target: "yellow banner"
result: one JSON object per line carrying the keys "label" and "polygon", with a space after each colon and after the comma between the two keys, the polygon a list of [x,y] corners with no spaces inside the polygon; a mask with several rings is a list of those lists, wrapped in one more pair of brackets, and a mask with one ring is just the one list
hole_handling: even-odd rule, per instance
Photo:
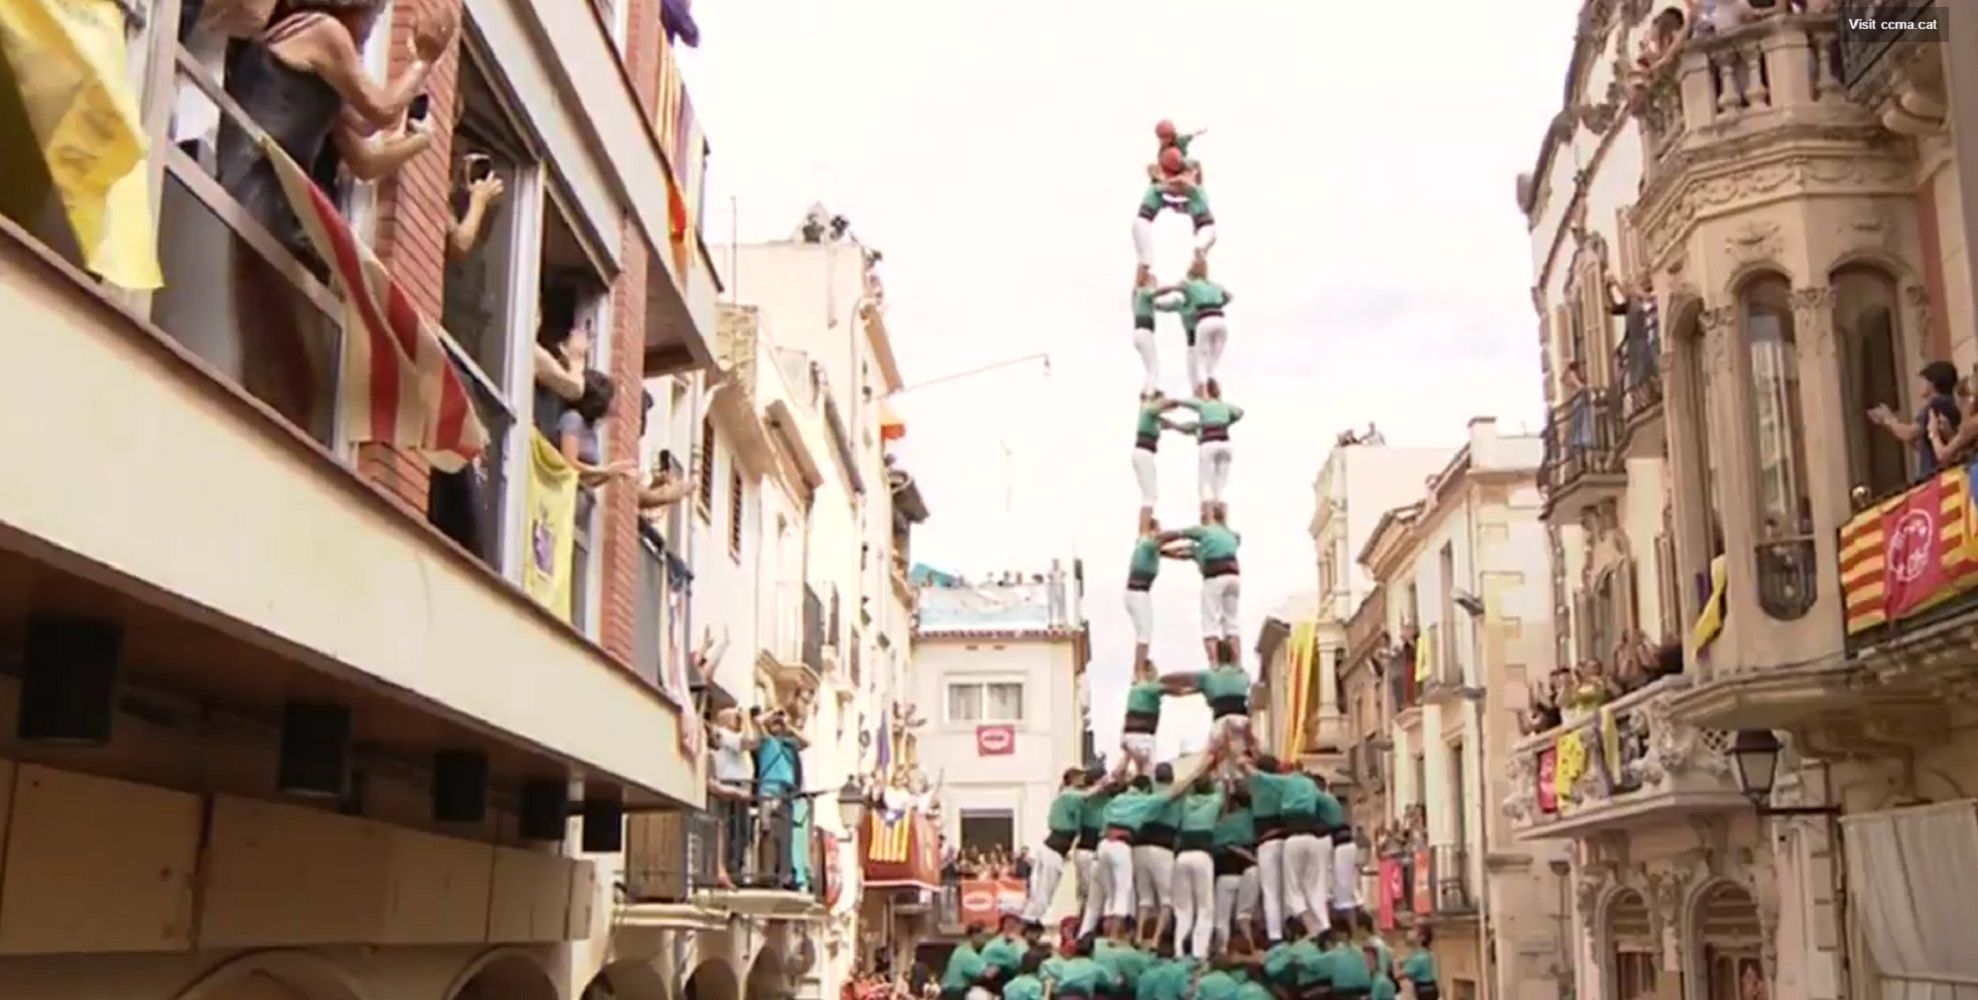
{"label": "yellow banner", "polygon": [[1585,774],[1588,762],[1588,754],[1582,730],[1575,729],[1558,736],[1555,746],[1554,792],[1559,802],[1563,804],[1573,799],[1573,790],[1580,777]]}
{"label": "yellow banner", "polygon": [[1416,642],[1416,658],[1414,676],[1418,686],[1428,684],[1433,676],[1434,664],[1433,660],[1437,635],[1432,625],[1429,630],[1418,634]]}
{"label": "yellow banner", "polygon": [[[9,91],[0,100],[13,103],[31,131],[42,161],[40,168],[23,172],[15,157],[28,151],[15,113],[0,136],[12,202],[45,197],[42,184],[53,184],[86,267],[118,287],[148,290],[162,286],[145,172],[146,144],[137,103],[127,84],[128,62],[123,8],[112,0],[5,0],[0,3],[0,85]],[[20,177],[45,176],[46,180],[22,185]],[[21,205],[32,219],[40,207]]]}
{"label": "yellow banner", "polygon": [[571,612],[575,523],[578,474],[541,432],[531,432],[532,451],[526,499],[525,540],[527,547],[522,576],[523,590],[557,615],[567,619]]}
{"label": "yellow banner", "polygon": [[1288,642],[1286,659],[1290,684],[1284,743],[1284,759],[1295,761],[1303,751],[1306,727],[1315,711],[1312,671],[1316,633],[1316,625],[1310,622],[1301,622],[1292,628]]}

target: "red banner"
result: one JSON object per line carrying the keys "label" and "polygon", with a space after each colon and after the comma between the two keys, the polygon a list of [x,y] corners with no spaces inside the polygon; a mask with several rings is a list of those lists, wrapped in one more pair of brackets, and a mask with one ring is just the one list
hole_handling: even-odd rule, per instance
{"label": "red banner", "polygon": [[963,924],[969,926],[988,926],[992,928],[999,923],[1002,904],[1007,898],[1020,903],[1026,895],[1026,886],[1021,880],[1009,879],[998,880],[977,879],[962,881],[959,890],[959,901]]}
{"label": "red banner", "polygon": [[1391,930],[1397,926],[1397,917],[1405,892],[1402,866],[1399,858],[1387,857],[1379,861],[1379,885],[1378,916],[1380,929]]}
{"label": "red banner", "polygon": [[992,725],[978,725],[976,729],[976,745],[979,756],[1000,756],[1013,754],[1015,744],[1015,726],[1011,724],[996,724]]}
{"label": "red banner", "polygon": [[1558,809],[1558,801],[1555,783],[1557,756],[1555,747],[1545,747],[1538,753],[1536,771],[1536,802],[1541,812],[1548,815],[1555,814]]}
{"label": "red banner", "polygon": [[1426,916],[1434,913],[1435,894],[1434,890],[1431,852],[1426,848],[1417,850],[1414,854],[1413,873],[1413,910],[1418,915]]}
{"label": "red banner", "polygon": [[1888,620],[1894,620],[1914,610],[1935,595],[1943,580],[1943,550],[1946,536],[1942,529],[1942,477],[1933,477],[1907,494],[1899,504],[1885,511],[1882,516],[1884,544],[1884,612]]}

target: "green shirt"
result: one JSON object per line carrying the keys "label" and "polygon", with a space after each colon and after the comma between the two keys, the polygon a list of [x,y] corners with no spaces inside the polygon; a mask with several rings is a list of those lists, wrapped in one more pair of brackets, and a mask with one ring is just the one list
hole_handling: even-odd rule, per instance
{"label": "green shirt", "polygon": [[1157,715],[1160,711],[1164,694],[1164,688],[1160,680],[1134,682],[1129,688],[1126,698],[1126,712],[1138,714]]}
{"label": "green shirt", "polygon": [[1247,698],[1253,682],[1242,666],[1234,664],[1222,664],[1211,670],[1198,673],[1195,679],[1198,687],[1205,699],[1213,702],[1225,698]]}
{"label": "green shirt", "polygon": [[1187,402],[1188,407],[1198,414],[1198,427],[1227,427],[1243,417],[1242,409],[1219,399],[1192,399]]}
{"label": "green shirt", "polygon": [[1179,829],[1185,833],[1208,834],[1212,837],[1219,824],[1224,798],[1220,791],[1212,791],[1205,794],[1189,794],[1180,800],[1182,814]]}
{"label": "green shirt", "polygon": [[1190,278],[1184,282],[1181,289],[1187,301],[1185,308],[1198,314],[1203,310],[1215,310],[1225,307],[1231,299],[1223,286],[1205,278]]}
{"label": "green shirt", "polygon": [[1240,985],[1235,996],[1235,1000],[1275,1000],[1274,995],[1265,985],[1250,981],[1246,981]]}
{"label": "green shirt", "polygon": [[1194,969],[1194,961],[1185,957],[1156,962],[1151,968],[1142,972],[1136,985],[1135,1000],[1184,1000]]}
{"label": "green shirt", "polygon": [[1237,555],[1241,539],[1241,535],[1220,524],[1193,525],[1181,530],[1180,535],[1195,542],[1194,557],[1200,567],[1206,568],[1212,562],[1234,559]]}
{"label": "green shirt", "polygon": [[1254,846],[1256,838],[1254,819],[1249,808],[1244,808],[1232,811],[1222,816],[1216,823],[1213,835],[1215,848],[1239,847],[1249,848]]}
{"label": "green shirt", "polygon": [[966,990],[985,969],[985,962],[973,947],[965,943],[959,943],[952,951],[940,981],[943,990]]}
{"label": "green shirt", "polygon": [[1096,992],[1100,984],[1115,981],[1111,972],[1091,958],[1079,956],[1067,958],[1052,958],[1045,963],[1044,971],[1057,985],[1057,993],[1061,994],[1067,991],[1077,991],[1089,996]]}
{"label": "green shirt", "polygon": [[1242,983],[1237,977],[1226,971],[1217,970],[1203,975],[1197,982],[1195,996],[1195,1000],[1234,1000]]}
{"label": "green shirt", "polygon": [[1182,797],[1178,795],[1170,797],[1173,788],[1173,784],[1163,785],[1156,784],[1154,791],[1156,804],[1146,817],[1146,822],[1162,825],[1177,831],[1181,828],[1184,814]]}
{"label": "green shirt", "polygon": [[1127,944],[1119,944],[1103,938],[1094,943],[1093,959],[1112,974],[1114,981],[1122,984],[1130,990],[1135,988],[1140,976],[1160,960],[1154,955]]}
{"label": "green shirt", "polygon": [[1158,534],[1141,537],[1136,543],[1131,558],[1129,572],[1131,577],[1152,579],[1158,575],[1161,561],[1161,545]]}
{"label": "green shirt", "polygon": [[1114,797],[1106,806],[1103,812],[1105,827],[1118,827],[1137,832],[1158,807],[1160,801],[1153,793],[1134,790],[1129,790]]}
{"label": "green shirt", "polygon": [[1329,828],[1336,828],[1345,826],[1347,822],[1346,812],[1337,798],[1325,790],[1317,789],[1316,815],[1320,822]]}
{"label": "green shirt", "polygon": [[1313,939],[1304,939],[1289,944],[1297,984],[1304,986],[1331,981],[1332,971],[1331,953],[1322,951]]}
{"label": "green shirt", "polygon": [[1047,814],[1047,828],[1054,833],[1076,833],[1081,829],[1083,814],[1086,803],[1084,796],[1078,791],[1064,791],[1054,798]]}
{"label": "green shirt", "polygon": [[1377,971],[1383,975],[1393,975],[1394,961],[1392,950],[1384,940],[1377,935],[1366,941],[1366,946],[1374,949],[1376,953]]}
{"label": "green shirt", "polygon": [[1105,815],[1115,794],[1108,792],[1091,794],[1086,799],[1081,813],[1082,831],[1101,831],[1105,824]]}
{"label": "green shirt", "polygon": [[1251,812],[1256,819],[1276,819],[1282,812],[1280,801],[1285,776],[1258,770],[1249,776],[1246,783],[1251,799]]}
{"label": "green shirt", "polygon": [[1356,991],[1370,989],[1373,979],[1364,949],[1355,944],[1343,942],[1326,953],[1333,985],[1336,990]]}
{"label": "green shirt", "polygon": [[1155,310],[1179,313],[1184,330],[1188,334],[1192,335],[1196,332],[1197,318],[1195,310],[1191,308],[1185,291],[1173,290],[1157,296],[1151,301]]}
{"label": "green shirt", "polygon": [[1010,980],[1003,985],[1001,994],[1004,1000],[1044,1000],[1044,983],[1034,975],[1020,975]]}
{"label": "green shirt", "polygon": [[1161,422],[1162,409],[1158,403],[1152,404],[1143,403],[1138,410],[1138,417],[1136,429],[1136,434],[1140,436],[1158,436],[1163,429]]}
{"label": "green shirt", "polygon": [[1400,972],[1404,978],[1415,984],[1432,983],[1437,982],[1437,972],[1434,958],[1431,952],[1426,949],[1418,948],[1401,961]]}
{"label": "green shirt", "polygon": [[1319,792],[1316,783],[1308,776],[1298,772],[1281,776],[1280,796],[1279,800],[1281,815],[1310,818],[1316,816]]}
{"label": "green shirt", "polygon": [[[1373,983],[1370,989],[1369,1000],[1398,1000],[1398,989],[1393,980],[1384,975],[1374,977]],[[1011,996],[1005,988],[1005,997]]]}
{"label": "green shirt", "polygon": [[1023,941],[1000,936],[991,940],[981,951],[980,958],[986,967],[999,970],[1006,974],[1012,974],[1021,968],[1023,957],[1027,949],[1027,944]]}
{"label": "green shirt", "polygon": [[1289,984],[1297,982],[1299,977],[1298,954],[1295,950],[1295,942],[1284,941],[1272,946],[1266,951],[1263,969],[1266,978],[1272,983]]}
{"label": "green shirt", "polygon": [[1154,304],[1154,290],[1150,288],[1135,288],[1133,295],[1133,314],[1136,320],[1148,320],[1154,318],[1156,310]]}

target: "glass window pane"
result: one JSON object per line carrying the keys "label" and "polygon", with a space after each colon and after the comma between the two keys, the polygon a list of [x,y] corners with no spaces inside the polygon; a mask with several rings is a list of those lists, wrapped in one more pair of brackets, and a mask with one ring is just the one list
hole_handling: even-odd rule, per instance
{"label": "glass window pane", "polygon": [[954,684],[949,686],[948,715],[951,722],[974,722],[982,719],[982,703],[983,689],[979,684]]}
{"label": "glass window pane", "polygon": [[1799,384],[1799,360],[1789,290],[1784,279],[1769,275],[1754,282],[1743,292],[1744,332],[1749,352],[1761,538],[1768,541],[1808,535],[1812,530]]}
{"label": "glass window pane", "polygon": [[1881,272],[1862,268],[1838,272],[1831,281],[1835,292],[1834,324],[1840,353],[1843,399],[1851,486],[1865,486],[1875,498],[1892,493],[1907,485],[1907,458],[1901,443],[1859,416],[1878,404],[1903,413],[1901,352],[1897,332],[1894,282]]}
{"label": "glass window pane", "polygon": [[987,717],[996,721],[1019,722],[1023,720],[1023,686],[1019,683],[999,683],[988,685],[988,706]]}

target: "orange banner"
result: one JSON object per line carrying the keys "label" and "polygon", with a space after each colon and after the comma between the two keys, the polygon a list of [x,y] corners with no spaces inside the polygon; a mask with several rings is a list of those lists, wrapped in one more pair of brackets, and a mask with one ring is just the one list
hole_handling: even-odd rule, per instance
{"label": "orange banner", "polygon": [[963,880],[960,886],[960,905],[963,923],[969,926],[988,926],[992,928],[999,923],[1001,910],[1006,902],[1022,903],[1028,890],[1021,880],[1011,879],[993,880],[987,879]]}

